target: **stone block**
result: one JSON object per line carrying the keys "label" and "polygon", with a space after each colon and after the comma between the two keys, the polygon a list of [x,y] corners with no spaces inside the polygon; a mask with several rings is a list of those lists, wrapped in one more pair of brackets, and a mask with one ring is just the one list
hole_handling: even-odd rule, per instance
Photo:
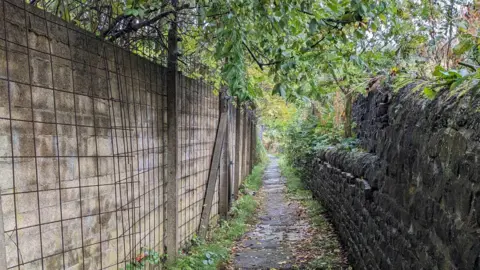
{"label": "stone block", "polygon": [[5,41],[0,39],[0,79],[7,79],[7,63],[6,46]]}
{"label": "stone block", "polygon": [[88,63],[92,68],[102,70],[104,74],[105,73],[107,64],[107,60],[104,58],[103,53],[103,48],[101,48],[101,51],[91,52],[87,55],[89,55],[88,59]]}
{"label": "stone block", "polygon": [[2,195],[2,206],[3,216],[4,228],[4,232],[9,232],[15,229],[16,228],[15,221],[16,221],[15,216],[15,208],[14,197],[13,193],[8,195]]}
{"label": "stone block", "polygon": [[35,139],[36,155],[37,157],[48,156],[52,157],[57,155],[57,142],[56,125],[54,124],[38,123],[34,123],[35,131]]}
{"label": "stone block", "polygon": [[7,157],[12,156],[11,131],[10,128],[10,120],[0,119],[0,157]]}
{"label": "stone block", "polygon": [[[37,178],[35,158],[31,157],[25,158],[14,158],[15,182],[15,191],[20,192],[34,191],[37,190]],[[9,175],[9,176],[13,178],[13,175]]]}
{"label": "stone block", "polygon": [[54,56],[52,59],[53,63],[53,80],[54,88],[60,90],[66,91],[69,92],[73,92],[73,85],[72,74],[71,61],[67,60],[57,57]]}
{"label": "stone block", "polygon": [[96,136],[97,141],[97,145],[98,155],[101,156],[113,156],[112,141],[111,129],[109,129],[97,128],[97,138]]}
{"label": "stone block", "polygon": [[[50,255],[52,256],[47,257],[43,260],[44,268],[47,269],[64,269],[63,264],[63,258],[64,254],[62,252],[61,254],[55,255]],[[58,231],[61,233],[61,230]],[[52,244],[55,245],[56,245],[56,243]],[[51,236],[54,237],[56,236]]]}
{"label": "stone block", "polygon": [[14,188],[13,180],[12,159],[10,158],[0,158],[0,173],[3,177],[0,177],[0,185],[1,191],[0,189],[1,194],[9,193],[13,192],[13,186]]}
{"label": "stone block", "polygon": [[5,0],[3,1],[6,5],[8,3],[12,5],[17,8],[19,8],[18,10],[19,12],[23,12],[24,8],[25,10],[26,3],[21,0]]}
{"label": "stone block", "polygon": [[100,220],[99,215],[95,215],[91,216],[88,216],[83,218],[83,231],[84,245],[91,245],[96,243],[100,243]]}
{"label": "stone block", "polygon": [[39,191],[40,211],[41,223],[48,223],[61,220],[60,197],[60,190],[50,190],[48,191]]}
{"label": "stone block", "polygon": [[60,164],[60,176],[61,186],[64,187],[78,187],[79,185],[78,178],[79,180],[79,170],[78,157],[61,157],[59,158]]}
{"label": "stone block", "polygon": [[54,123],[55,121],[54,93],[53,90],[44,88],[36,87],[32,87],[33,114],[33,120],[41,122],[49,122]]}
{"label": "stone block", "polygon": [[[79,218],[75,219],[67,220],[63,221],[63,236],[64,246],[65,250],[70,250],[74,249],[79,248],[82,246],[82,229],[81,231],[82,225],[81,220],[82,219]],[[67,266],[68,265],[67,258],[68,256],[66,251],[65,256]],[[78,260],[77,262],[74,263],[78,263]]]}
{"label": "stone block", "polygon": [[81,249],[73,249],[75,250],[66,251],[65,254],[65,263],[66,269],[84,269],[83,266],[83,250]]}
{"label": "stone block", "polygon": [[30,50],[30,66],[31,80],[32,84],[37,86],[49,88],[53,88],[52,81],[53,80],[52,75],[52,70],[50,58],[50,55],[43,53]]}
{"label": "stone block", "polygon": [[59,187],[59,177],[58,158],[54,157],[47,157],[43,158],[38,156],[37,160],[38,182],[39,190],[44,190],[55,189]]}
{"label": "stone block", "polygon": [[50,50],[52,55],[60,57],[67,59],[70,59],[71,57],[70,47],[66,44],[56,40],[50,40]]}
{"label": "stone block", "polygon": [[71,156],[76,156],[78,155],[77,144],[76,127],[71,125],[57,125],[58,137],[59,151],[59,155],[64,157]]}
{"label": "stone block", "polygon": [[85,216],[89,216],[99,214],[99,207],[98,188],[94,186],[92,187],[81,187],[81,193],[82,201],[81,199],[82,215]]}
{"label": "stone block", "polygon": [[87,126],[93,127],[94,125],[94,115],[93,100],[91,97],[83,95],[76,95],[75,100],[75,104],[77,119],[77,124]]}
{"label": "stone block", "polygon": [[118,269],[116,268],[121,268],[121,266],[117,265],[117,251],[118,249],[117,240],[112,240],[108,241],[102,242],[102,247],[101,245],[102,253],[101,251],[102,257],[102,264],[109,266],[110,266],[111,270]]}
{"label": "stone block", "polygon": [[37,226],[18,230],[18,241],[19,241],[18,245],[19,251],[22,255],[22,260],[27,262],[39,259],[41,258],[40,230],[40,226]]}
{"label": "stone block", "polygon": [[108,99],[109,95],[108,90],[108,85],[106,75],[104,70],[94,68],[94,69],[91,70],[93,71],[92,80],[93,84],[92,84],[94,96],[99,97],[104,99]]}
{"label": "stone block", "polygon": [[39,217],[37,192],[32,192],[30,193],[22,193],[16,194],[16,211],[17,227],[20,228],[28,227],[39,224]]}
{"label": "stone block", "polygon": [[75,114],[74,95],[70,93],[60,92],[56,91],[55,94],[56,109],[57,119],[57,123],[64,124],[75,124]]}
{"label": "stone block", "polygon": [[109,103],[107,100],[103,99],[96,99],[98,98],[94,99],[95,119],[95,126],[97,127],[104,128],[108,128],[111,126],[110,119],[110,108]]}
{"label": "stone block", "polygon": [[65,25],[59,24],[55,22],[51,21],[47,21],[48,32],[50,39],[65,44],[69,44],[68,35],[68,31]]}
{"label": "stone block", "polygon": [[13,155],[18,157],[27,156],[32,156],[35,154],[34,141],[33,124],[29,122],[19,121],[15,121],[11,120],[12,130],[12,137],[13,151]]}
{"label": "stone block", "polygon": [[10,94],[10,101],[11,115],[12,119],[25,120],[32,120],[32,105],[31,90],[29,85],[13,82],[9,82]]}
{"label": "stone block", "polygon": [[47,35],[38,34],[38,33],[29,30],[28,35],[28,44],[29,48],[46,53],[50,53],[50,45],[49,40]]}
{"label": "stone block", "polygon": [[27,32],[25,27],[11,22],[6,21],[5,23],[6,35],[6,40],[17,45],[23,46],[26,47],[27,45]]}
{"label": "stone block", "polygon": [[86,37],[87,51],[89,51],[91,53],[99,55],[102,55],[103,49],[104,51],[103,47],[105,43],[97,37],[90,34]]}
{"label": "stone block", "polygon": [[63,219],[68,219],[80,217],[81,211],[80,213],[81,208],[80,201],[80,189],[78,188],[68,188],[70,189],[65,189],[61,190],[62,212]]}
{"label": "stone block", "polygon": [[[77,126],[78,133],[79,149],[79,155],[82,156],[93,156],[97,155],[96,149],[97,151],[97,149],[95,137],[95,130],[93,127],[89,127],[79,126],[78,128]],[[84,176],[82,173],[82,177]]]}
{"label": "stone block", "polygon": [[28,56],[27,52],[25,48],[19,47],[8,42],[8,69],[9,79],[18,82],[26,84],[30,83],[29,71]]}
{"label": "stone block", "polygon": [[83,64],[85,65],[89,63],[90,59],[89,58],[89,53],[82,48],[74,47],[72,47],[71,50],[71,60],[76,63]]}
{"label": "stone block", "polygon": [[89,246],[85,248],[85,260],[84,265],[85,269],[101,269],[100,252],[100,244],[95,244]]}
{"label": "stone block", "polygon": [[[3,21],[3,19],[1,24],[0,22],[0,39],[3,39],[5,36],[5,31]],[[4,4],[3,0],[0,0],[0,18],[4,18],[5,17],[4,12]]]}
{"label": "stone block", "polygon": [[103,213],[115,211],[116,207],[115,188],[113,185],[106,185],[100,187],[100,209],[101,213]]}
{"label": "stone block", "polygon": [[74,63],[73,64],[73,72],[74,92],[76,93],[91,96],[93,92],[92,91],[92,81],[90,69],[86,64]]}
{"label": "stone block", "polygon": [[98,184],[97,173],[97,162],[96,157],[81,157],[79,158],[80,166],[80,175],[81,179],[80,184],[82,186],[87,186],[94,185]]}
{"label": "stone block", "polygon": [[[43,255],[45,257],[50,256],[62,252],[62,227],[61,222],[55,222],[48,224],[42,225],[41,230],[42,228],[42,235]],[[52,267],[47,269],[53,269]],[[62,258],[59,259],[62,260]]]}
{"label": "stone block", "polygon": [[69,29],[68,32],[68,40],[70,41],[67,43],[74,47],[76,47],[82,49],[86,49],[86,33],[78,31],[72,30],[74,29]]}

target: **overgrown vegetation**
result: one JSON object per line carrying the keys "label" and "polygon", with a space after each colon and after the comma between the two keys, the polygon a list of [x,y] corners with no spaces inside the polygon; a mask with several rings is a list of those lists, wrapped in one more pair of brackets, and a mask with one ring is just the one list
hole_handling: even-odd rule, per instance
{"label": "overgrown vegetation", "polygon": [[379,82],[408,81],[419,81],[425,85],[422,89],[427,97],[433,98],[445,82],[451,89],[463,84],[467,90],[478,88],[480,57],[480,2],[473,0],[213,0],[131,0],[122,1],[100,0],[26,0],[31,4],[49,11],[90,31],[103,38],[151,59],[164,63],[168,49],[168,32],[172,25],[177,26],[180,44],[178,53],[180,69],[190,76],[202,76],[215,85],[218,91],[221,85],[228,85],[228,93],[249,106],[258,105],[266,91],[272,92],[291,102],[310,103],[332,101],[332,93],[339,93],[342,113],[342,132],[344,137],[352,137],[351,107],[355,93],[362,92]]}
{"label": "overgrown vegetation", "polygon": [[342,253],[340,244],[330,224],[326,218],[326,213],[320,202],[312,198],[312,193],[304,185],[299,176],[300,172],[292,167],[285,157],[282,157],[279,163],[282,175],[287,179],[287,187],[288,197],[292,200],[299,201],[305,209],[311,223],[314,227],[313,238],[304,240],[298,248],[302,258],[306,258],[306,264],[303,269],[343,269],[347,268],[347,263]]}
{"label": "overgrown vegetation", "polygon": [[258,209],[259,204],[254,192],[258,191],[262,184],[262,177],[266,164],[266,156],[265,151],[261,145],[257,146],[260,163],[254,167],[253,171],[246,179],[242,185],[240,192],[241,196],[234,202],[229,214],[229,219],[221,221],[220,225],[211,231],[207,240],[203,240],[198,238],[194,238],[188,251],[180,255],[178,259],[172,264],[167,266],[167,269],[187,270],[208,269],[215,269],[222,264],[230,261],[231,249],[234,244],[248,229],[250,225],[254,223],[256,210]]}

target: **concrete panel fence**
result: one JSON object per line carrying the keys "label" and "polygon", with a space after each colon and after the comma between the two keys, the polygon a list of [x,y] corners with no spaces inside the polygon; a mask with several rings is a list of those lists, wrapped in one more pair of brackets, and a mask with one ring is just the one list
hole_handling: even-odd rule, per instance
{"label": "concrete panel fence", "polygon": [[[199,232],[202,213],[209,209],[208,223],[213,224],[226,215],[240,182],[251,170],[256,137],[254,116],[248,109],[239,107],[222,95],[215,95],[212,86],[200,80],[192,79],[119,48],[20,0],[0,0],[0,178],[1,202],[0,269],[116,269],[135,259],[142,248],[154,249],[161,253],[175,254],[177,249],[186,246],[191,238]],[[211,199],[206,197],[209,188],[213,190]],[[216,151],[219,155],[218,162],[214,162]],[[175,177],[168,177],[173,170]],[[222,113],[226,120],[221,123]],[[168,149],[176,145],[173,152]],[[173,77],[175,84],[169,84]]]}

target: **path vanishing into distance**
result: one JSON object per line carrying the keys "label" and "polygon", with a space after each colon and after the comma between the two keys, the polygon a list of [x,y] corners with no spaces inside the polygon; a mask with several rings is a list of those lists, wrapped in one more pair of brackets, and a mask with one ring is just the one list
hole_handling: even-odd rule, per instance
{"label": "path vanishing into distance", "polygon": [[[296,269],[301,265],[302,259],[302,254],[298,254],[301,249],[300,247],[305,245],[305,239],[314,239],[314,233],[318,233],[311,225],[305,213],[305,209],[296,201],[289,200],[286,194],[286,178],[282,177],[278,162],[278,158],[270,156],[270,163],[264,172],[263,181],[263,189],[260,196],[261,203],[263,206],[258,215],[258,221],[254,229],[244,235],[238,244],[234,254],[233,265],[233,269]],[[308,260],[307,256],[303,262]]]}

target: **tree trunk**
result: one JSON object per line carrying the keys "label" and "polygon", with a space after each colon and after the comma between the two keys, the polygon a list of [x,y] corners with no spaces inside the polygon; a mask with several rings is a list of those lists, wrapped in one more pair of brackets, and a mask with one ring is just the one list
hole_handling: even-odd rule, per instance
{"label": "tree trunk", "polygon": [[345,93],[345,113],[344,132],[344,136],[345,138],[349,138],[352,137],[352,109],[353,97],[352,93]]}

